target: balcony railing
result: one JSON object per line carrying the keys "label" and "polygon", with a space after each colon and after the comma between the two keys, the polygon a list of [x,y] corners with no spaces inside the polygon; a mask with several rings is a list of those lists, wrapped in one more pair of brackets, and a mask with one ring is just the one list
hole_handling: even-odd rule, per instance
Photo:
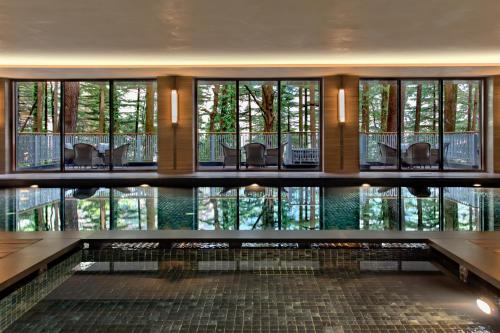
{"label": "balcony railing", "polygon": [[[282,132],[281,143],[284,147],[283,161],[285,165],[315,165],[319,164],[319,132]],[[206,132],[204,133],[198,133],[198,162],[202,164],[222,164],[224,157],[222,144],[235,149],[237,145],[237,133],[233,132]],[[240,132],[240,147],[244,147],[246,144],[258,142],[263,144],[268,148],[278,148],[278,132]],[[241,153],[241,161],[244,162],[246,156]]]}
{"label": "balcony railing", "polygon": [[[60,133],[18,133],[16,141],[16,160],[18,168],[32,168],[58,166],[61,158],[60,153]],[[157,134],[130,133],[116,134],[113,136],[114,146],[118,147],[124,144],[130,144],[127,155],[128,163],[134,164],[149,163],[156,162],[157,152]],[[96,146],[103,143],[109,144],[109,134],[105,133],[65,133],[64,140],[66,144],[86,143],[91,144]]]}
{"label": "balcony railing", "polygon": [[[445,164],[449,164],[465,166],[476,166],[480,165],[480,132],[447,132],[443,134],[444,152],[444,160]],[[382,143],[394,148],[398,147],[397,133],[391,132],[381,132],[379,133],[360,133],[360,161],[361,165],[367,165],[379,162],[381,157],[378,143]],[[430,133],[415,133],[403,133],[401,140],[402,145],[408,145],[419,142],[427,142],[433,147],[439,147],[439,134],[434,132]]]}

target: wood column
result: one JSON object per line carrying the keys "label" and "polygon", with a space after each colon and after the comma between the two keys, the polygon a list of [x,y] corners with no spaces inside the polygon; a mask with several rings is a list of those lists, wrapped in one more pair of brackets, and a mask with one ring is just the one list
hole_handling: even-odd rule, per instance
{"label": "wood column", "polygon": [[11,168],[10,165],[10,150],[10,135],[9,126],[11,117],[9,116],[10,114],[9,92],[10,82],[9,80],[0,78],[0,174],[9,173]]}
{"label": "wood column", "polygon": [[500,76],[494,76],[493,79],[493,85],[492,89],[493,99],[493,124],[492,128],[493,132],[493,147],[489,149],[486,146],[484,150],[486,154],[492,154],[488,157],[493,159],[493,172],[498,173],[500,172]]}
{"label": "wood column", "polygon": [[[159,77],[157,81],[158,83],[158,173],[192,173],[194,169],[193,156],[194,158],[194,146],[193,98],[194,94],[192,77],[169,76],[167,77]],[[178,124],[173,126],[171,116],[171,93],[172,89],[177,89],[178,95]]]}
{"label": "wood column", "polygon": [[[324,140],[323,157],[323,168],[324,172],[333,173],[355,173],[359,172],[359,148],[358,113],[358,104],[359,78],[352,76],[332,76],[324,78],[324,97],[323,136]],[[338,119],[338,92],[341,87],[345,90],[345,108],[346,112],[345,123],[341,124]]]}

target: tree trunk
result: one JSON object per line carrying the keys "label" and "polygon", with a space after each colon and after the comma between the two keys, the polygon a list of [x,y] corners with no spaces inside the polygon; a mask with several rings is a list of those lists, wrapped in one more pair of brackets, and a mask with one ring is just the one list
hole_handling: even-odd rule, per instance
{"label": "tree trunk", "polygon": [[418,84],[417,87],[416,101],[415,116],[414,132],[419,134],[420,130],[421,117],[422,97],[422,84]]}
{"label": "tree trunk", "polygon": [[299,87],[299,99],[298,103],[299,115],[298,113],[299,121],[299,132],[302,132],[303,130],[303,88],[301,87]]}
{"label": "tree trunk", "polygon": [[146,212],[147,226],[147,230],[153,230],[157,229],[156,224],[156,216],[155,203],[155,199],[153,198],[146,198]]}
{"label": "tree trunk", "polygon": [[273,86],[267,84],[261,86],[262,92],[262,109],[264,120],[264,132],[272,132],[275,118],[274,111],[274,93]]}
{"label": "tree trunk", "polygon": [[368,84],[365,82],[363,83],[362,92],[362,119],[361,130],[364,134],[369,132],[369,88]]}
{"label": "tree trunk", "polygon": [[54,133],[58,133],[60,131],[60,127],[59,120],[60,119],[59,114],[60,113],[59,106],[59,82],[54,82],[53,93],[52,97],[53,103],[52,102],[53,110],[52,109],[53,117],[53,131]]}
{"label": "tree trunk", "polygon": [[153,82],[147,82],[146,85],[146,99],[145,122],[145,132],[146,134],[150,134],[154,133],[154,89]]}
{"label": "tree trunk", "polygon": [[71,82],[69,81],[64,83],[64,129],[66,133],[76,133],[76,128],[78,113],[79,89],[79,82]]}
{"label": "tree trunk", "polygon": [[421,231],[422,229],[423,231],[423,218],[422,203],[421,199],[417,198],[416,197],[417,203],[417,230]]}
{"label": "tree trunk", "polygon": [[65,200],[64,207],[64,219],[65,229],[72,230],[78,230],[78,204],[77,200]]}
{"label": "tree trunk", "polygon": [[100,230],[106,230],[106,210],[105,201],[103,200],[99,200],[100,216]]}
{"label": "tree trunk", "polygon": [[251,96],[249,92],[248,97],[248,115],[249,131],[251,134],[252,130],[252,115],[251,100]]}
{"label": "tree trunk", "polygon": [[477,87],[474,88],[473,101],[472,121],[471,127],[471,131],[477,131],[478,110],[479,92],[479,88]]}
{"label": "tree trunk", "polygon": [[455,131],[456,123],[457,98],[457,92],[458,84],[445,84],[444,89],[445,100],[444,103],[444,132],[446,133]]}
{"label": "tree trunk", "polygon": [[[214,96],[213,101],[212,111],[209,114],[209,132],[213,133],[214,131],[215,133],[215,118],[217,114],[218,107],[219,101],[219,97],[220,85],[214,85],[213,92]],[[220,126],[220,130],[222,130],[222,126]],[[222,125],[222,122],[220,122],[220,125]]]}
{"label": "tree trunk", "polygon": [[44,83],[42,82],[38,82],[37,85],[37,101],[36,120],[35,125],[34,132],[38,133],[42,132],[43,126],[43,119],[44,107],[43,109],[44,102],[43,104],[44,98]]}
{"label": "tree trunk", "polygon": [[398,85],[390,83],[389,94],[389,103],[388,107],[387,124],[387,132],[397,132],[397,86]]}
{"label": "tree trunk", "polygon": [[468,95],[467,114],[467,132],[470,132],[472,127],[472,123],[473,101],[473,88],[471,84],[469,84],[468,87]]}
{"label": "tree trunk", "polygon": [[387,132],[388,130],[387,125],[389,96],[390,90],[389,92],[389,87],[385,85],[381,85],[381,103],[380,108],[381,106],[380,119],[381,131],[383,132]]}
{"label": "tree trunk", "polygon": [[101,133],[105,133],[105,84],[101,82],[99,89],[99,132]]}
{"label": "tree trunk", "polygon": [[317,142],[315,133],[316,131],[316,111],[315,90],[315,83],[311,81],[309,90],[310,94],[310,120],[311,144],[313,148],[317,147]]}
{"label": "tree trunk", "polygon": [[136,136],[138,132],[139,134],[139,127],[140,109],[140,97],[141,89],[139,84],[137,88],[136,106],[135,125],[135,130]]}
{"label": "tree trunk", "polygon": [[437,88],[435,84],[433,86],[433,117],[432,126],[432,130],[435,134],[437,125],[438,119],[437,111],[436,98],[436,90]]}

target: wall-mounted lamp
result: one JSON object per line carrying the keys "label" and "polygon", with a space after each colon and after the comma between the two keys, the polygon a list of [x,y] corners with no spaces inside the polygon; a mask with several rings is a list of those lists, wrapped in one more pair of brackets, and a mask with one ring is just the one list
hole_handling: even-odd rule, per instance
{"label": "wall-mounted lamp", "polygon": [[171,121],[174,126],[178,124],[178,93],[176,89],[172,89],[171,92]]}
{"label": "wall-mounted lamp", "polygon": [[338,94],[338,121],[341,123],[345,123],[345,92],[343,88],[340,88]]}

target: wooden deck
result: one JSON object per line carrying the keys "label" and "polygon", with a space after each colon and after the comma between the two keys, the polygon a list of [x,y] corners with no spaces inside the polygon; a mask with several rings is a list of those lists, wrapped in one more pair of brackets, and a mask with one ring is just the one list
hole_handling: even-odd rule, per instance
{"label": "wooden deck", "polygon": [[24,187],[34,184],[47,187],[58,187],[62,186],[71,187],[107,186],[135,186],[143,184],[158,186],[180,186],[184,187],[203,186],[238,186],[256,183],[269,186],[358,186],[365,183],[377,186],[421,186],[427,182],[433,186],[471,186],[476,183],[491,187],[500,186],[500,174],[481,172],[373,172],[347,173],[332,173],[301,171],[260,171],[241,171],[197,172],[185,174],[166,175],[155,172],[82,172],[20,173],[0,175],[0,187]]}

